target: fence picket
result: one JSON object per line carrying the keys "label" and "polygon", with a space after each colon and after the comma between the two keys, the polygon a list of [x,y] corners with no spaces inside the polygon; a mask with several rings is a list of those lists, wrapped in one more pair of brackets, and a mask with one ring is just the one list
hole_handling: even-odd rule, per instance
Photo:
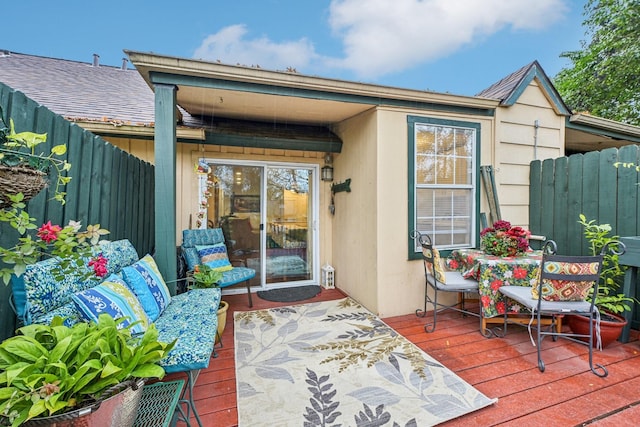
{"label": "fence picket", "polygon": [[[55,224],[65,225],[70,220],[80,221],[84,225],[99,223],[110,231],[108,240],[129,239],[140,254],[151,253],[155,244],[153,211],[154,167],[111,145],[103,139],[55,114],[27,97],[22,93],[0,83],[0,102],[6,119],[13,118],[17,131],[29,130],[48,133],[47,143],[39,148],[48,153],[53,145],[67,144],[66,158],[73,165],[69,175],[73,178],[65,189],[67,193],[66,204],[62,205],[52,200],[56,177],[55,170],[50,174],[50,186],[28,202],[28,212],[39,223],[50,220]],[[0,340],[12,335],[15,328],[15,316],[9,305],[11,287],[0,283]],[[12,228],[3,223],[0,226],[0,245],[7,247],[15,243],[17,235]]]}
{"label": "fence picket", "polygon": [[533,234],[542,234],[557,241],[559,249],[564,253],[575,255],[588,254],[588,248],[583,235],[583,227],[577,222],[581,213],[598,224],[611,224],[613,235],[628,236],[640,235],[640,173],[634,168],[613,167],[616,162],[640,164],[640,151],[638,145],[630,145],[618,149],[614,148],[542,161],[533,161],[530,165],[530,228]]}

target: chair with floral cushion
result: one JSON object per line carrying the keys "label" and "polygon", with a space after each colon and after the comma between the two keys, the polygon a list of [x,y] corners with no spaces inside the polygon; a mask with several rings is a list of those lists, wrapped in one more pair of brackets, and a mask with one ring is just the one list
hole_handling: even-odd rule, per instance
{"label": "chair with floral cushion", "polygon": [[205,264],[222,272],[223,274],[221,281],[216,285],[222,288],[245,282],[247,289],[249,307],[253,307],[250,285],[250,279],[255,278],[256,271],[245,266],[237,265],[232,265],[228,258],[224,235],[221,228],[214,228],[212,229],[191,229],[183,230],[183,241],[181,247],[182,254],[187,265],[188,272],[192,272],[196,265]]}
{"label": "chair with floral cushion", "polygon": [[[425,296],[423,309],[417,309],[415,313],[419,317],[423,317],[427,316],[427,305],[431,305],[433,318],[432,322],[425,324],[424,328],[427,333],[433,332],[436,327],[438,313],[447,310],[453,310],[463,314],[478,317],[482,326],[482,321],[480,310],[476,311],[471,311],[465,307],[465,293],[478,293],[478,281],[471,279],[467,279],[459,272],[451,271],[447,271],[444,261],[440,256],[438,249],[434,247],[430,236],[417,231],[413,231],[410,236],[421,245],[425,277]],[[457,293],[457,301],[453,304],[444,304],[438,301],[439,293]],[[429,293],[430,288],[433,293],[433,298]],[[478,307],[480,299],[478,294]]]}
{"label": "chair with floral cushion", "polygon": [[[592,372],[600,377],[606,377],[609,373],[601,363],[594,366],[593,359],[594,335],[599,348],[599,326],[600,314],[595,304],[595,298],[588,298],[590,294],[597,295],[604,255],[609,251],[620,256],[626,250],[623,243],[615,241],[607,243],[597,256],[575,256],[557,255],[557,246],[553,240],[548,240],[543,247],[543,256],[539,271],[538,280],[535,286],[503,286],[498,289],[501,293],[526,307],[531,313],[531,319],[528,330],[536,329],[536,341],[531,335],[532,343],[537,347],[538,367],[542,373],[546,369],[541,354],[542,340],[549,335],[555,341],[559,336],[582,344],[588,343],[589,352],[589,365]],[[562,330],[554,320],[548,325],[542,324],[542,316],[550,316],[554,319],[571,314],[589,317],[589,334],[582,334]],[[506,335],[508,319],[505,313],[504,329]]]}

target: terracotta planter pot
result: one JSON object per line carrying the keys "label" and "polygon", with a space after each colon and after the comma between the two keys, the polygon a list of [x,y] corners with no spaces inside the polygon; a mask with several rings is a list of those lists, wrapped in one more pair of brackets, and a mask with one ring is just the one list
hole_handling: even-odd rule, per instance
{"label": "terracotta planter pot", "polygon": [[[615,341],[620,337],[622,330],[627,323],[623,317],[610,313],[606,313],[606,316],[610,316],[618,320],[613,321],[605,320],[604,317],[605,313],[603,313],[600,325],[600,332],[602,347],[604,348]],[[567,316],[568,324],[574,333],[588,335],[589,331],[589,318],[584,316],[576,315]],[[593,327],[594,334],[593,338],[594,348],[597,344],[597,340],[595,334],[595,323]],[[584,342],[588,342],[587,338],[578,338]]]}
{"label": "terracotta planter pot", "polygon": [[215,343],[217,344],[219,341],[219,337],[221,337],[226,325],[227,311],[230,305],[225,301],[220,300],[220,304],[217,313],[218,325],[217,329],[218,333],[216,337]]}

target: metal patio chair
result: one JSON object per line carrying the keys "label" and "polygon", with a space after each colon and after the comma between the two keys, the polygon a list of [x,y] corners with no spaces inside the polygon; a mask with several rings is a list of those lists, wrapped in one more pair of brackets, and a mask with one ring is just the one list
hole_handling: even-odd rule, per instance
{"label": "metal patio chair", "polygon": [[[529,325],[530,335],[532,329],[536,329],[536,340],[531,342],[537,347],[538,366],[540,371],[544,373],[545,367],[541,354],[542,341],[547,336],[551,336],[554,341],[561,337],[583,344],[587,344],[589,348],[589,367],[594,374],[600,377],[607,377],[608,371],[602,364],[593,364],[594,328],[595,323],[596,341],[599,342],[599,328],[600,314],[595,304],[595,297],[589,301],[585,300],[589,294],[597,295],[600,276],[604,255],[609,251],[620,256],[626,250],[622,242],[611,242],[604,246],[599,254],[594,256],[575,256],[557,255],[557,246],[553,240],[548,240],[543,247],[543,254],[537,287],[519,286],[503,286],[499,289],[502,294],[518,302],[531,311],[532,315]],[[584,315],[589,318],[589,334],[582,334],[561,330],[555,321],[548,325],[542,325],[541,316],[550,316],[555,320],[557,316],[574,315]],[[505,313],[504,331],[506,335],[508,319]],[[533,320],[538,320],[534,326]]]}
{"label": "metal patio chair", "polygon": [[[427,317],[427,305],[431,305],[433,309],[432,314],[433,318],[431,322],[425,324],[424,328],[427,333],[433,332],[436,327],[438,313],[447,310],[453,310],[464,314],[479,317],[481,326],[482,322],[479,304],[478,283],[476,280],[464,278],[461,272],[447,271],[443,261],[440,257],[438,249],[433,246],[431,237],[426,234],[422,234],[417,231],[413,231],[410,236],[421,245],[425,277],[425,289],[424,308],[416,310],[415,314],[419,317]],[[471,311],[465,308],[465,293],[473,293],[478,294],[478,312]],[[457,302],[453,304],[444,304],[438,301],[439,293],[454,293],[458,294]],[[433,298],[429,292],[430,288],[433,292]]]}

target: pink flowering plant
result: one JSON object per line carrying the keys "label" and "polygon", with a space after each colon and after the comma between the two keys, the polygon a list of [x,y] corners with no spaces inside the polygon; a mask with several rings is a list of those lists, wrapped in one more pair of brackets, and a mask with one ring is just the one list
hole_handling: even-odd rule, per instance
{"label": "pink flowering plant", "polygon": [[493,227],[488,227],[482,230],[480,234],[481,242],[481,249],[486,253],[497,256],[516,256],[527,252],[529,245],[529,240],[530,232],[521,227],[517,226],[512,227],[510,222],[502,220],[494,222]]}
{"label": "pink flowering plant", "polygon": [[0,271],[0,275],[5,284],[9,284],[12,275],[19,277],[25,272],[27,265],[35,263],[44,257],[58,257],[60,261],[60,268],[57,272],[61,277],[71,272],[88,271],[86,278],[101,278],[107,274],[107,259],[95,253],[93,249],[99,242],[101,237],[109,233],[98,225],[88,225],[84,231],[79,222],[71,221],[64,227],[53,224],[49,221],[39,226],[35,223],[35,219],[28,214],[22,193],[14,195],[8,195],[12,206],[0,209],[0,221],[8,224],[18,232],[19,236],[15,245],[11,247],[0,247],[0,259],[4,264]]}

